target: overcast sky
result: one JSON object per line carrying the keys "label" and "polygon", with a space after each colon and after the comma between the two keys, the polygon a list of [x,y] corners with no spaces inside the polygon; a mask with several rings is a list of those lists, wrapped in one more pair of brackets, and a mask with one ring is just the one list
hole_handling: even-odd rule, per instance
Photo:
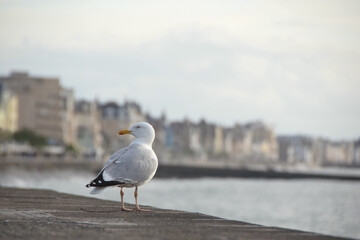
{"label": "overcast sky", "polygon": [[207,1],[188,0],[176,1],[166,0],[162,1],[108,0],[104,1],[42,0],[0,0],[0,75],[7,75],[14,70],[26,70],[32,75],[60,77],[63,86],[74,88],[77,98],[123,101],[129,99],[139,102],[145,110],[157,116],[164,110],[170,120],[182,120],[185,116],[194,121],[204,118],[217,124],[228,125],[260,119],[274,126],[277,134],[302,134],[340,139],[352,139],[360,137],[360,1],[334,0],[317,0],[281,1],[274,0],[254,1],[229,0]]}

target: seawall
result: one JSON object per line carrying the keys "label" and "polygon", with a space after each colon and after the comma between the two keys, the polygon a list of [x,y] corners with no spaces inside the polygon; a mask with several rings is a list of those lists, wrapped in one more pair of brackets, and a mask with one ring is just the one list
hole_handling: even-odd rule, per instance
{"label": "seawall", "polygon": [[[285,171],[287,170],[281,171],[269,169],[258,170],[244,167],[240,168],[200,166],[196,165],[191,166],[187,165],[180,165],[160,164],[155,177],[158,178],[188,178],[211,177],[223,177],[246,178],[257,178],[280,179],[322,179],[347,180],[360,181],[360,174],[355,175],[343,174],[333,174],[324,172],[324,173],[319,172],[315,173],[313,172]],[[94,161],[54,161],[43,159],[44,160],[14,161],[10,160],[6,161],[0,161],[0,172],[5,171],[10,168],[15,168],[27,170],[40,170],[38,171],[46,170],[69,170],[67,169],[82,171],[90,171],[96,174],[102,167],[102,163]]]}
{"label": "seawall", "polygon": [[245,178],[255,178],[278,179],[322,179],[343,180],[360,181],[360,175],[342,175],[344,174],[317,173],[293,171],[278,171],[270,169],[263,170],[259,170],[246,168],[217,168],[213,167],[197,166],[187,166],[165,165],[159,165],[156,175],[156,177],[161,178],[169,178],[173,177],[180,178],[188,178],[211,177],[222,177]]}
{"label": "seawall", "polygon": [[[95,239],[117,239],[129,239],[133,240],[140,239],[218,239],[224,240],[229,239],[265,240],[269,239],[286,240],[292,239],[297,240],[303,239],[310,240],[324,240],[347,239],[306,232],[273,227],[268,227],[237,221],[232,221],[202,214],[154,208],[147,206],[143,206],[153,212],[121,212],[120,202],[108,201],[60,193],[54,191],[44,190],[6,188],[0,187],[0,239]],[[127,207],[134,208],[134,206],[127,203]]]}

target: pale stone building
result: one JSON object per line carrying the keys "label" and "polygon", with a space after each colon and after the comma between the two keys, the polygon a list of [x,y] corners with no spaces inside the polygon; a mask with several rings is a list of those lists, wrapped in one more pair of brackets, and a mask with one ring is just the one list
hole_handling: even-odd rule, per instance
{"label": "pale stone building", "polygon": [[49,78],[29,76],[26,72],[13,72],[8,76],[0,77],[0,84],[5,88],[12,92],[17,98],[17,129],[25,128],[29,128],[40,134],[56,141],[62,141],[63,137],[62,126],[62,105],[60,93],[61,87],[58,78]]}
{"label": "pale stone building", "polygon": [[333,142],[327,141],[325,147],[325,151],[324,164],[339,165],[349,165],[353,164],[355,150],[354,146],[354,142],[344,142],[346,141],[338,142]]}
{"label": "pale stone building", "polygon": [[98,107],[101,114],[101,121],[103,140],[103,146],[106,152],[110,154],[110,153],[115,151],[121,147],[122,147],[122,145],[119,140],[118,131],[122,129],[123,124],[121,124],[119,118],[120,106],[118,103],[114,102],[109,102],[104,104],[100,104]]}
{"label": "pale stone building", "polygon": [[244,126],[239,124],[237,124],[232,128],[233,140],[233,150],[231,154],[231,158],[237,161],[241,161],[246,159],[250,154],[250,149],[251,143],[250,139],[247,135],[246,130]]}
{"label": "pale stone building", "polygon": [[104,147],[107,152],[113,152],[129,144],[132,140],[131,136],[126,136],[119,137],[117,133],[120,130],[129,128],[133,123],[145,121],[145,116],[142,111],[140,105],[134,102],[127,101],[122,105],[115,102],[110,102],[103,104],[99,104],[98,107],[101,114],[101,119],[102,131],[104,139]]}
{"label": "pale stone building", "polygon": [[253,122],[243,125],[237,124],[233,129],[233,158],[239,161],[246,160],[261,160],[276,160],[278,156],[278,146],[276,136],[272,128],[259,121]]}
{"label": "pale stone building", "polygon": [[224,128],[223,133],[223,150],[227,157],[227,158],[231,158],[233,156],[234,146],[233,141],[234,143],[234,132],[232,128]]}
{"label": "pale stone building", "polygon": [[75,123],[76,144],[77,146],[83,154],[91,156],[101,157],[103,153],[102,142],[102,137],[101,132],[102,128],[100,120],[101,116],[97,108],[97,103],[94,101],[89,101],[81,100],[75,102],[75,117],[74,119]]}
{"label": "pale stone building", "polygon": [[19,106],[18,97],[9,90],[6,90],[4,86],[0,83],[0,129],[6,131],[10,132],[14,132],[18,130],[18,110]]}
{"label": "pale stone building", "polygon": [[171,147],[174,157],[178,159],[185,158],[190,158],[193,160],[199,160],[204,161],[209,160],[209,157],[213,156],[216,151],[214,150],[220,146],[222,150],[222,143],[215,136],[215,126],[207,124],[205,121],[201,121],[198,125],[191,122],[187,119],[182,120],[184,121],[178,122],[173,122],[170,124],[170,128],[172,143]]}
{"label": "pale stone building", "polygon": [[172,122],[170,125],[172,137],[172,144],[171,149],[173,154],[175,158],[181,156],[179,157],[184,156],[191,155],[195,152],[190,147],[190,121],[186,120],[177,122]]}
{"label": "pale stone building", "polygon": [[315,139],[305,136],[278,136],[279,152],[279,160],[283,162],[290,163],[298,163],[311,164],[315,164],[316,144]]}
{"label": "pale stone building", "polygon": [[170,152],[167,146],[168,129],[169,127],[165,114],[164,113],[158,118],[154,117],[149,114],[146,114],[145,119],[146,117],[146,122],[147,122],[152,125],[156,133],[155,139],[153,143],[153,148],[157,154],[159,162],[163,163],[165,162],[169,162],[171,159]]}
{"label": "pale stone building", "polygon": [[224,144],[224,130],[221,126],[209,123],[208,124],[205,120],[201,120],[197,125],[200,130],[200,140],[202,147],[203,154],[206,154],[207,158],[218,158],[225,153]]}
{"label": "pale stone building", "polygon": [[354,147],[354,159],[353,164],[357,166],[360,166],[360,140],[359,138],[356,142],[355,140]]}
{"label": "pale stone building", "polygon": [[355,165],[358,158],[360,152],[357,148],[357,145],[355,141],[344,141],[336,142],[320,138],[314,138],[303,136],[278,136],[279,150],[279,160],[283,162],[294,164],[295,163],[310,165],[327,166],[325,165],[338,166],[348,166]]}
{"label": "pale stone building", "polygon": [[213,151],[212,151],[214,155],[218,155],[224,152],[224,146],[223,142],[224,142],[223,128],[218,125],[216,125],[214,126],[213,145]]}
{"label": "pale stone building", "polygon": [[207,157],[204,152],[205,150],[203,145],[201,141],[201,129],[196,125],[192,124],[190,125],[189,126],[189,140],[188,138],[189,145],[189,149],[195,153],[196,153],[201,156],[201,158]]}
{"label": "pale stone building", "polygon": [[277,142],[274,131],[271,128],[260,122],[256,122],[245,125],[237,125],[233,128],[224,128],[218,125],[212,124],[202,120],[197,124],[195,124],[186,119],[184,121],[178,122],[172,122],[168,131],[168,139],[171,144],[166,144],[167,147],[170,148],[175,158],[181,158],[181,156],[198,160],[235,160],[239,161],[250,160],[276,160],[278,155],[277,151],[278,149]]}
{"label": "pale stone building", "polygon": [[75,108],[75,102],[74,91],[71,89],[63,88],[60,93],[62,100],[62,109],[63,107],[62,115],[62,119],[63,139],[64,143],[69,144],[76,144],[77,140],[76,135],[77,131],[76,129]]}
{"label": "pale stone building", "polygon": [[278,146],[276,136],[274,130],[269,126],[260,121],[250,123],[246,125],[248,135],[251,137],[251,146],[252,144],[251,154],[253,157],[257,157],[260,159],[270,159],[274,160],[278,158]]}

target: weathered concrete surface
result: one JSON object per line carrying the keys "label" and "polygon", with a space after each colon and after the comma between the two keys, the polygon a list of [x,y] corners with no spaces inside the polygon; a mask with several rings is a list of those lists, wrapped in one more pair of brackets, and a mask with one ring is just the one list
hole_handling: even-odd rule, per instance
{"label": "weathered concrete surface", "polygon": [[[324,240],[341,239],[339,238],[303,232],[271,227],[267,227],[236,221],[231,221],[201,214],[152,208],[153,212],[121,212],[119,202],[107,201],[59,193],[53,191],[7,188],[0,188],[0,239],[110,239],[190,239],[244,239],[248,240],[265,239],[287,240],[292,239]],[[127,206],[134,208],[133,204]]]}

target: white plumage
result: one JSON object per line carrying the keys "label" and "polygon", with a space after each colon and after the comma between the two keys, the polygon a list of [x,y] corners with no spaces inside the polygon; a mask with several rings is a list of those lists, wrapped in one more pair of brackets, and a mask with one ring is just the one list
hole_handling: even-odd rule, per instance
{"label": "white plumage", "polygon": [[94,187],[90,193],[94,194],[98,194],[104,191],[106,187],[113,186],[117,186],[121,188],[120,192],[122,205],[122,210],[127,211],[131,209],[125,208],[123,198],[123,187],[135,187],[135,192],[136,210],[143,211],[139,206],[137,201],[138,187],[150,181],[156,172],[158,164],[158,160],[156,155],[152,148],[152,144],[155,137],[155,132],[152,126],[145,122],[141,122],[135,124],[128,129],[122,130],[119,131],[119,135],[130,134],[134,136],[135,138],[130,145],[115,152],[106,163],[96,178],[86,185],[88,187]]}

